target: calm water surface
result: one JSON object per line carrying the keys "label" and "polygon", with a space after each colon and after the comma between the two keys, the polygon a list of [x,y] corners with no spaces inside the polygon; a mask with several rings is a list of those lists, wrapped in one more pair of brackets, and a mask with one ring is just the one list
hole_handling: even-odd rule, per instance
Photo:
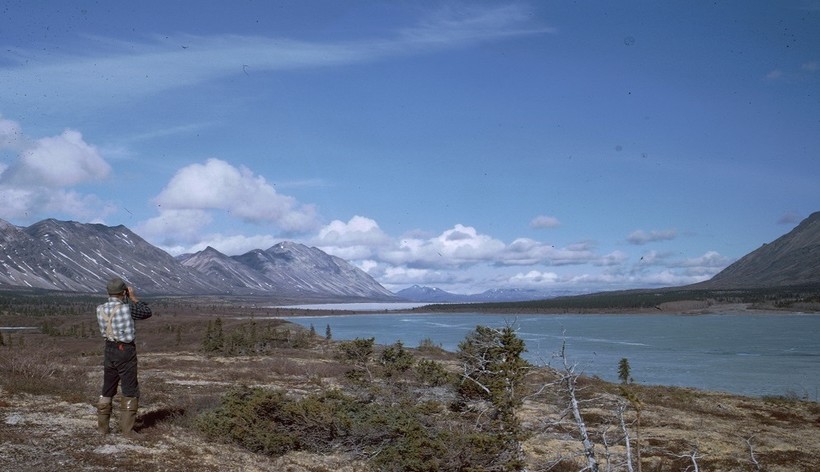
{"label": "calm water surface", "polygon": [[312,324],[321,335],[329,324],[334,340],[374,337],[378,344],[389,344],[400,341],[409,347],[416,347],[425,338],[450,351],[457,350],[458,343],[477,325],[500,327],[511,321],[527,344],[526,356],[532,363],[558,365],[559,361],[553,357],[565,339],[567,356],[579,371],[616,382],[619,359],[628,358],[635,381],[639,383],[690,387],[756,396],[771,395],[795,395],[817,401],[820,382],[820,315],[794,314],[724,314],[689,316],[681,315],[539,315],[515,316],[471,313],[455,314],[371,314],[318,317],[295,317],[288,320],[308,327]]}

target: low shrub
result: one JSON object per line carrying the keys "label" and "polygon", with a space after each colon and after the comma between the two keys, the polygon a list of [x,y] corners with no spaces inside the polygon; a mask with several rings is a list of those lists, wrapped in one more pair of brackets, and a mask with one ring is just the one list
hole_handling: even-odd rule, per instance
{"label": "low shrub", "polygon": [[424,359],[420,359],[416,365],[415,370],[416,377],[419,382],[425,385],[435,387],[445,385],[455,381],[454,376],[445,370],[441,363],[432,360]]}
{"label": "low shrub", "polygon": [[30,349],[16,348],[5,346],[0,351],[0,383],[10,393],[48,394],[57,395],[66,400],[73,401],[81,400],[87,397],[86,384],[77,384],[76,379],[82,375],[82,370],[65,364],[65,360],[59,351],[47,349]]}
{"label": "low shrub", "polygon": [[[227,393],[218,407],[199,416],[196,421],[197,428],[210,438],[235,442],[252,451],[277,456],[293,450],[302,450],[321,454],[342,451],[368,458],[378,469],[386,471],[491,470],[508,446],[500,436],[481,432],[472,427],[470,421],[448,413],[446,408],[431,406],[429,402],[418,405],[405,403],[388,405],[367,401],[333,390],[296,399],[280,391],[259,388],[237,387]],[[460,423],[459,427],[452,427],[454,423]]]}

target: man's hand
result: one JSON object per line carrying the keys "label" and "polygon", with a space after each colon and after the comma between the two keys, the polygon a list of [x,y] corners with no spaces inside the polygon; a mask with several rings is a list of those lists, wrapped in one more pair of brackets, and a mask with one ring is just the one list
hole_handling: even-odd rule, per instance
{"label": "man's hand", "polygon": [[135,295],[134,290],[132,286],[127,286],[127,293],[126,291],[127,296],[131,302],[135,303],[139,302]]}

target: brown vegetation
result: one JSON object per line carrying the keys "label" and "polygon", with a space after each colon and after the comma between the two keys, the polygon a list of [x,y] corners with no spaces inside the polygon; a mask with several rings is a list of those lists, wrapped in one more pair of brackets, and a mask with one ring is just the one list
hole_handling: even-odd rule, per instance
{"label": "brown vegetation", "polygon": [[[180,299],[153,302],[157,316],[137,324],[142,396],[137,428],[145,437],[133,442],[115,434],[100,437],[95,430],[95,401],[101,378],[101,347],[91,314],[90,305],[77,307],[77,313],[50,314],[4,307],[0,315],[0,326],[35,326],[36,330],[2,334],[0,362],[0,470],[48,471],[53,470],[177,470],[342,471],[379,470],[375,455],[390,448],[342,447],[341,441],[324,450],[290,449],[283,455],[267,455],[206,433],[199,423],[219,408],[226,393],[239,386],[283,393],[280,405],[305,407],[304,399],[321,399],[333,390],[344,396],[339,404],[365,398],[380,406],[379,414],[389,418],[396,413],[391,404],[428,416],[425,427],[440,428],[445,420],[452,430],[466,430],[478,422],[471,404],[454,411],[455,393],[451,376],[446,383],[437,367],[444,366],[451,375],[460,371],[458,359],[429,345],[409,350],[430,376],[427,381],[411,380],[402,364],[392,364],[392,371],[378,360],[404,359],[402,352],[377,346],[369,366],[365,358],[351,364],[335,342],[279,320],[262,318],[272,310],[209,301],[192,305]],[[641,471],[693,470],[693,461],[703,470],[740,471],[814,471],[820,462],[820,405],[792,398],[751,398],[680,388],[615,384],[580,376],[574,390],[601,470],[628,470],[618,411],[625,405],[625,422],[633,450],[640,450]],[[561,372],[535,368],[525,377],[526,393],[517,412],[523,434],[522,449],[528,471],[578,471],[588,464],[575,420],[567,413],[567,396],[559,386]],[[242,331],[246,341],[254,333],[252,349],[227,355],[218,349],[203,350],[203,341],[218,316],[224,335]],[[475,437],[458,436],[464,451]],[[636,404],[641,412],[639,435],[636,426]],[[408,389],[414,402],[411,408],[403,391]],[[627,402],[624,388],[637,402]],[[470,420],[460,424],[459,415]]]}

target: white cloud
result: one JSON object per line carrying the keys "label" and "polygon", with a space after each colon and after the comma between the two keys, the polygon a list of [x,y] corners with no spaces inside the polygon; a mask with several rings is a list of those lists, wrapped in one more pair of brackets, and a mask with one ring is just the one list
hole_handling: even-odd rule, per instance
{"label": "white cloud", "polygon": [[374,220],[357,215],[353,217],[346,223],[339,220],[334,220],[331,223],[320,229],[317,239],[318,244],[330,246],[356,246],[360,245],[377,246],[382,245],[389,241],[388,236],[382,231]]}
{"label": "white cloud", "polygon": [[[200,209],[177,209],[165,208],[160,210],[159,215],[138,224],[134,230],[144,238],[153,241],[162,246],[198,243],[202,237],[202,230],[214,220],[209,213]],[[186,249],[181,252],[188,252]]]}
{"label": "white cloud", "polygon": [[684,285],[703,281],[709,279],[729,264],[731,260],[714,251],[705,252],[702,256],[690,258],[676,258],[674,253],[666,252],[648,251],[641,256],[640,260],[630,268],[627,275],[616,271],[611,275],[622,278],[620,283],[627,283],[631,286],[637,287],[668,286]]}
{"label": "white cloud", "polygon": [[627,240],[630,244],[641,245],[652,242],[676,239],[677,235],[677,231],[673,229],[664,230],[646,232],[642,230],[637,230],[633,232],[628,236]]}
{"label": "white cloud", "polygon": [[813,72],[820,71],[820,62],[815,61],[811,61],[805,63],[801,65],[801,69],[805,71]]}
{"label": "white cloud", "polygon": [[84,219],[97,219],[113,211],[112,204],[101,201],[97,196],[79,193],[70,187],[105,179],[111,173],[111,167],[102,157],[95,147],[87,143],[79,132],[67,129],[60,135],[33,140],[25,136],[18,123],[0,117],[0,149],[8,149],[19,153],[12,164],[0,166],[0,217],[33,219],[38,216],[53,217],[61,214]]}
{"label": "white cloud", "polygon": [[665,264],[671,255],[672,254],[667,252],[665,253],[659,252],[654,250],[650,250],[642,254],[638,262],[638,265],[641,266],[660,265]]}
{"label": "white cloud", "polygon": [[113,207],[92,195],[84,195],[70,190],[39,187],[24,188],[4,185],[0,184],[0,217],[10,219],[20,218],[25,219],[31,219],[39,215],[45,217],[53,217],[58,214],[65,214],[82,219],[91,219],[101,215],[107,215],[113,211]]}
{"label": "white cloud", "polygon": [[663,271],[649,274],[642,277],[636,282],[642,286],[675,286],[692,284],[706,280],[711,276],[682,274],[669,270],[665,270]]}
{"label": "white cloud", "polygon": [[65,187],[105,178],[110,173],[111,168],[100,155],[95,147],[86,143],[79,132],[71,130],[65,130],[61,135],[39,139],[30,147],[23,150],[17,162],[8,168],[0,177],[0,183],[18,186],[24,186],[35,185],[47,187]]}
{"label": "white cloud", "polygon": [[270,235],[263,234],[257,235],[226,235],[219,233],[208,233],[204,231],[213,221],[212,216],[205,210],[172,210],[164,209],[155,217],[140,223],[134,230],[145,239],[152,241],[167,252],[173,255],[198,252],[205,249],[209,246],[228,256],[239,255],[255,249],[266,249],[282,241]]}
{"label": "white cloud", "polygon": [[614,251],[610,253],[602,256],[594,261],[593,264],[599,266],[618,266],[624,263],[628,260],[629,256],[625,253],[621,251]]}
{"label": "white cloud", "polygon": [[20,125],[16,121],[5,119],[0,114],[0,150],[7,149],[18,149],[25,140]]}
{"label": "white cloud", "polygon": [[451,46],[469,42],[473,42],[503,37],[547,33],[554,33],[556,29],[539,25],[535,26],[526,26],[530,22],[531,15],[527,10],[518,5],[504,5],[488,8],[475,7],[447,8],[442,9],[415,27],[402,29],[400,43],[406,47],[416,45],[440,45]]}
{"label": "white cloud", "polygon": [[531,228],[542,229],[546,229],[555,228],[561,225],[557,218],[551,216],[539,215],[531,220],[530,225]]}
{"label": "white cloud", "polygon": [[237,167],[218,159],[209,159],[203,164],[193,164],[179,170],[155,199],[156,203],[164,210],[223,210],[242,220],[254,223],[272,223],[286,231],[301,232],[313,229],[317,226],[315,206],[311,205],[301,204],[291,197],[279,194],[262,176],[257,176],[245,167]]}
{"label": "white cloud", "polygon": [[554,286],[559,280],[559,276],[554,272],[545,272],[534,270],[532,270],[526,273],[520,273],[509,278],[509,282],[512,286],[519,287],[535,287]]}
{"label": "white cloud", "polygon": [[540,264],[553,266],[581,264],[593,261],[596,257],[593,251],[586,245],[577,245],[559,249],[553,246],[527,238],[518,238],[508,245],[504,251],[500,253],[494,261],[497,265],[531,265]]}
{"label": "white cloud", "polygon": [[777,80],[783,77],[784,74],[782,70],[775,69],[766,74],[766,79],[771,80]]}
{"label": "white cloud", "polygon": [[[18,100],[21,96],[38,97],[47,96],[52,107],[69,108],[69,104],[82,103],[86,107],[134,100],[175,88],[199,84],[228,77],[260,72],[333,66],[366,62],[400,55],[417,54],[521,35],[543,34],[552,29],[532,24],[532,17],[524,6],[446,9],[419,22],[416,26],[401,30],[394,36],[342,42],[311,42],[272,37],[231,35],[201,36],[186,34],[154,37],[142,42],[125,42],[103,37],[90,37],[84,50],[42,57],[33,51],[20,50],[6,59],[22,61],[24,57],[38,57],[38,62],[0,67],[0,80],[4,85],[0,90],[0,103],[5,98]],[[94,54],[87,51],[103,51]]]}
{"label": "white cloud", "polygon": [[282,241],[270,235],[253,235],[249,236],[241,235],[231,235],[213,234],[206,236],[196,244],[187,248],[185,252],[197,252],[203,250],[209,246],[228,256],[240,255],[256,249],[267,249]]}
{"label": "white cloud", "polygon": [[682,267],[696,267],[716,269],[720,269],[724,268],[731,263],[731,259],[724,256],[715,251],[708,251],[701,256],[684,260],[680,265]]}
{"label": "white cloud", "polygon": [[339,220],[335,220],[321,228],[316,238],[312,239],[311,244],[316,246],[328,253],[347,260],[360,260],[372,258],[380,248],[388,247],[392,243],[390,238],[382,231],[374,220],[356,215],[346,223]]}
{"label": "white cloud", "polygon": [[380,252],[380,259],[395,265],[407,265],[411,267],[444,268],[466,267],[476,264],[493,260],[497,254],[503,250],[505,246],[503,242],[478,233],[475,228],[458,224],[439,235],[429,239],[404,238],[396,246]]}

